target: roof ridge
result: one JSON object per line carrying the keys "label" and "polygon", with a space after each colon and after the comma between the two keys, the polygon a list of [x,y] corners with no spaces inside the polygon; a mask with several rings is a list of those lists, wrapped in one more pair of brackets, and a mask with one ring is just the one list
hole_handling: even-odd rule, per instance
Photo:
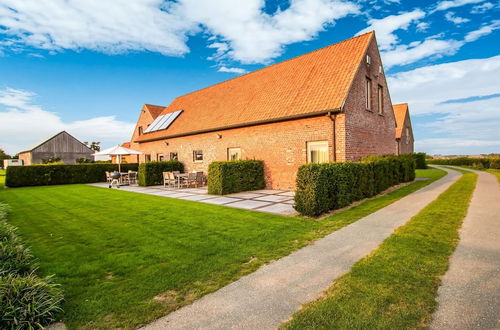
{"label": "roof ridge", "polygon": [[360,38],[365,37],[370,34],[374,35],[375,31],[373,30],[362,34],[358,35],[342,41],[322,47],[312,51],[290,58],[264,67],[244,74],[204,87],[190,92],[179,96],[173,99],[165,108],[168,108],[176,99],[195,93],[205,90],[224,83],[246,76],[268,69],[280,64],[285,63],[298,58],[315,53],[328,48]]}

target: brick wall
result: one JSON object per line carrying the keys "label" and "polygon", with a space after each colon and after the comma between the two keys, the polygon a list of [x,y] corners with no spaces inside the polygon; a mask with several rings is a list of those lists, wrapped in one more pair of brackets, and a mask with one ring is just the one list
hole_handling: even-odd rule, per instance
{"label": "brick wall", "polygon": [[[168,161],[170,152],[177,152],[180,161],[184,163],[186,171],[202,171],[207,172],[208,166],[212,161],[227,160],[227,148],[242,148],[242,159],[256,159],[264,161],[266,182],[268,188],[289,190],[294,189],[297,170],[302,165],[306,163],[307,159],[306,141],[329,141],[329,159],[333,162],[333,123],[331,119],[325,116],[318,117],[232,129],[143,143],[132,143],[131,148],[149,154],[152,160],[158,160],[158,155],[163,155]],[[338,115],[336,126],[337,135],[342,134],[344,120],[342,115]],[[193,162],[193,150],[203,150],[203,162]],[[341,159],[344,152],[342,144],[337,143],[337,157]],[[145,161],[145,155],[140,155],[140,162]]]}
{"label": "brick wall", "polygon": [[[356,161],[363,157],[378,154],[396,154],[397,148],[395,137],[395,130],[396,126],[390,97],[384,73],[379,73],[379,68],[381,61],[375,40],[373,40],[367,52],[371,59],[371,64],[366,64],[366,58],[360,66],[344,106],[344,110],[346,114],[346,122],[345,126],[346,132],[345,150],[346,150],[345,158],[349,161]],[[371,111],[367,111],[366,106],[365,91],[366,77],[371,78],[372,84],[372,107]],[[378,106],[377,89],[379,85],[383,87],[383,115],[378,114]]]}
{"label": "brick wall", "polygon": [[[399,154],[403,154],[412,153],[414,150],[414,140],[412,128],[411,121],[409,116],[406,116],[403,127],[400,141],[398,141],[399,145]],[[407,127],[408,129],[409,134],[407,134]]]}

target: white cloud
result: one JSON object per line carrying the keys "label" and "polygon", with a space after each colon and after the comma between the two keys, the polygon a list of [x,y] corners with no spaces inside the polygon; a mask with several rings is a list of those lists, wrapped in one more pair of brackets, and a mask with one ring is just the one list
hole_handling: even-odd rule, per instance
{"label": "white cloud", "polygon": [[398,65],[404,65],[413,63],[424,58],[430,58],[435,59],[447,55],[454,55],[463,44],[462,42],[454,40],[443,40],[432,38],[428,38],[421,42],[417,41],[406,45],[400,45],[391,50],[382,53],[383,62],[386,67],[390,67]]}
{"label": "white cloud", "polygon": [[[201,1],[197,0],[184,0],[180,2],[179,11],[180,15],[190,21],[197,22],[210,34],[217,37],[217,48],[221,58],[230,58],[246,64],[255,63],[264,63],[282,53],[284,45],[312,39],[328,25],[332,24],[338,19],[358,12],[358,6],[353,3],[335,0],[292,0],[289,7],[285,10],[279,10],[273,15],[269,15],[263,12],[264,0],[250,0],[239,2],[237,6],[230,0]],[[227,51],[221,52],[221,44],[227,44]]]}
{"label": "white cloud", "polygon": [[65,122],[55,113],[47,111],[33,102],[36,95],[31,92],[9,88],[0,90],[0,121],[2,124],[2,133],[0,139],[0,147],[10,154],[15,154],[21,151],[45,137],[63,130],[67,131],[82,141],[100,141],[103,147],[109,146],[129,140],[135,124],[121,121],[112,116],[105,116],[69,122]]}
{"label": "white cloud", "polygon": [[394,32],[398,30],[404,30],[408,29],[409,25],[416,22],[424,17],[425,13],[421,9],[417,9],[410,12],[407,12],[396,15],[392,15],[379,19],[370,19],[368,22],[369,26],[357,33],[357,35],[365,33],[369,31],[375,30],[377,38],[377,41],[381,50],[390,49],[400,41]]}
{"label": "white cloud", "polygon": [[[409,102],[412,116],[425,115],[438,115],[433,123],[425,126],[440,137],[419,140],[417,135],[417,149],[433,153],[450,154],[489,152],[498,151],[500,146],[500,131],[498,127],[500,120],[500,97],[465,100],[474,97],[498,95],[500,91],[497,83],[500,72],[500,55],[491,58],[467,60],[429,66],[389,76],[389,83],[393,103]],[[461,100],[463,101],[447,102],[451,100]]]}
{"label": "white cloud", "polygon": [[424,32],[428,30],[430,26],[430,23],[426,22],[419,22],[417,25],[417,31],[420,32]]}
{"label": "white cloud", "polygon": [[440,1],[436,6],[434,10],[435,11],[439,11],[446,10],[452,8],[460,7],[466,5],[480,3],[486,1],[484,0],[447,0],[445,1]]}
{"label": "white cloud", "polygon": [[230,67],[223,66],[218,69],[219,72],[235,73],[238,74],[243,74],[247,72],[247,70],[241,68],[231,67]]}
{"label": "white cloud", "polygon": [[453,55],[466,43],[475,41],[481,37],[485,36],[500,28],[500,20],[495,20],[490,24],[482,27],[476,30],[471,31],[467,33],[463,40],[441,39],[442,34],[426,38],[424,41],[415,41],[408,44],[403,44],[395,46],[389,50],[382,51],[381,54],[385,67],[389,68],[393,66],[410,64],[425,58],[434,59],[449,55]]}
{"label": "white cloud", "polygon": [[181,56],[189,51],[186,43],[189,36],[201,32],[208,33],[210,42],[216,40],[209,46],[216,49],[213,59],[218,60],[226,58],[236,60],[242,63],[264,63],[281,54],[285,45],[312,39],[328,25],[334,24],[336,20],[359,11],[358,5],[346,1],[336,0],[292,0],[287,10],[278,10],[273,16],[263,12],[264,0],[248,0],[239,2],[236,6],[232,0],[180,0],[176,2],[166,2],[162,0],[138,0],[125,2],[110,0],[49,0],[45,1],[33,0],[1,0],[0,5],[0,26],[6,27],[2,33],[8,37],[0,47],[18,51],[26,46],[55,51],[88,49],[112,54],[130,51],[152,51],[166,55]]}
{"label": "white cloud", "polygon": [[465,41],[467,42],[471,42],[476,40],[483,36],[489,35],[490,34],[494,31],[500,28],[500,20],[496,20],[491,23],[492,24],[486,25],[477,30],[469,32],[465,37]]}
{"label": "white cloud", "polygon": [[457,25],[465,23],[470,21],[470,19],[455,16],[453,12],[447,12],[445,15],[446,20],[447,20]]}
{"label": "white cloud", "polygon": [[491,2],[486,2],[486,3],[472,7],[471,13],[476,14],[484,13],[485,12],[495,7]]}
{"label": "white cloud", "polygon": [[147,51],[158,52],[165,55],[181,55],[189,51],[185,43],[187,38],[186,34],[194,28],[193,22],[188,22],[170,13],[173,9],[171,4],[166,3],[161,0],[139,0],[126,2],[109,0],[49,0],[45,1],[31,0],[2,0],[0,4],[0,26],[7,28],[2,33],[10,37],[7,45],[21,47],[25,45],[42,49],[59,51],[65,49],[75,50],[88,49],[112,54],[130,51]]}

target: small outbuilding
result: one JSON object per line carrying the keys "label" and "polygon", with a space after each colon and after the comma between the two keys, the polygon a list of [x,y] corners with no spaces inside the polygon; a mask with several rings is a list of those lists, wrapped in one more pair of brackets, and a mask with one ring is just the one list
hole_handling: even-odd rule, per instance
{"label": "small outbuilding", "polygon": [[414,152],[414,139],[412,127],[409,110],[409,107],[407,103],[403,103],[394,105],[393,104],[393,108],[396,121],[396,134],[395,136],[397,144],[397,154],[408,154]]}
{"label": "small outbuilding", "polygon": [[19,159],[23,161],[25,165],[40,164],[49,159],[60,159],[60,161],[66,164],[74,164],[78,161],[76,160],[84,158],[90,160],[94,160],[93,154],[96,152],[65,131],[63,131],[48,137],[37,143],[28,149],[19,153]]}

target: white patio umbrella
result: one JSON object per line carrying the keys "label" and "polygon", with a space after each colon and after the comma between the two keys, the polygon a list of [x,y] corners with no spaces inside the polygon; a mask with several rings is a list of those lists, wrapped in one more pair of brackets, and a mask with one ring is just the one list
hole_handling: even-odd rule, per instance
{"label": "white patio umbrella", "polygon": [[138,155],[143,153],[138,151],[137,151],[123,147],[119,145],[112,147],[98,152],[94,154],[94,156],[105,155],[113,156],[117,156],[118,166],[119,172],[121,172],[121,157],[124,155]]}

